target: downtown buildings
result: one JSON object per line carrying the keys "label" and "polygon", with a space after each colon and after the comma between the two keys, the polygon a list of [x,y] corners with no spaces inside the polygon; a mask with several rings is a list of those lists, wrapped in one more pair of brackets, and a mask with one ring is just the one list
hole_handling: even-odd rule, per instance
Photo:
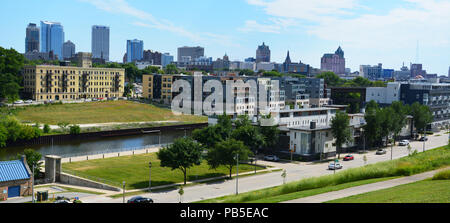
{"label": "downtown buildings", "polygon": [[110,51],[110,28],[107,26],[93,25],[92,29],[91,50],[93,59],[102,59],[106,61],[109,61]]}
{"label": "downtown buildings", "polygon": [[335,52],[334,54],[324,54],[322,58],[321,59],[321,68],[319,68],[323,71],[331,71],[338,75],[346,74],[345,73],[345,62],[344,53],[340,46]]}
{"label": "downtown buildings", "polygon": [[263,62],[270,63],[271,56],[271,52],[268,45],[267,47],[263,41],[263,44],[259,46],[258,47],[256,51],[256,61],[254,62],[258,63]]}
{"label": "downtown buildings", "polygon": [[26,29],[25,49],[25,53],[34,52],[38,52],[40,49],[40,34],[39,27],[37,27],[37,25],[33,23],[30,23]]}
{"label": "downtown buildings", "polygon": [[41,24],[40,28],[41,32],[40,42],[41,48],[41,52],[49,53],[51,51],[59,58],[63,58],[63,52],[62,54],[63,49],[64,39],[64,29],[61,23],[56,22],[42,21],[41,20]]}
{"label": "downtown buildings", "polygon": [[143,59],[144,45],[143,41],[141,40],[133,39],[135,40],[127,40],[126,50],[127,48],[126,55],[126,62],[129,63],[142,60]]}

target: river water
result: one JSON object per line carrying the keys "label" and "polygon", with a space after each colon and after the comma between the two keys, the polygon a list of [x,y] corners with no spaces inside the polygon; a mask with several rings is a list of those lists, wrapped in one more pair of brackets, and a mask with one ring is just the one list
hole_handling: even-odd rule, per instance
{"label": "river water", "polygon": [[101,153],[128,151],[137,148],[157,146],[161,143],[162,144],[172,143],[177,138],[191,135],[192,130],[171,130],[161,132],[161,134],[157,133],[152,133],[140,135],[128,136],[109,137],[101,139],[89,140],[72,141],[64,143],[60,143],[51,145],[24,146],[0,148],[0,160],[8,160],[12,158],[15,158],[18,153],[22,153],[26,149],[33,149],[41,153],[43,158],[46,155],[56,155],[66,157],[89,155]]}

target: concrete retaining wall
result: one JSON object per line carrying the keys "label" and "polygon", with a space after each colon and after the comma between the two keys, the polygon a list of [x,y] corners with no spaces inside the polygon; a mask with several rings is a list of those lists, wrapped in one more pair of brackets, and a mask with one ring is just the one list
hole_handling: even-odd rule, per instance
{"label": "concrete retaining wall", "polygon": [[78,186],[88,187],[92,188],[108,190],[115,191],[121,191],[121,189],[104,184],[75,176],[65,173],[61,173],[60,176],[60,183],[65,184],[73,185]]}

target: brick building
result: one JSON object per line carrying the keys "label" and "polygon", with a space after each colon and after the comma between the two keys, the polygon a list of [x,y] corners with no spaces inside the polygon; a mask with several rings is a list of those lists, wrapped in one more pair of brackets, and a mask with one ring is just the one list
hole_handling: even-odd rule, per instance
{"label": "brick building", "polygon": [[32,173],[26,162],[26,158],[24,157],[20,160],[6,161],[0,162],[0,202],[9,199],[7,198],[22,196],[27,196],[32,195]]}

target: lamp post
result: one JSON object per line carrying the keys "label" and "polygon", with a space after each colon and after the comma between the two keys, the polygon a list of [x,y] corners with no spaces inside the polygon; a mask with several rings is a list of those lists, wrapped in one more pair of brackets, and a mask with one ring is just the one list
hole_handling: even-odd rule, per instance
{"label": "lamp post", "polygon": [[35,166],[33,163],[32,168],[32,176],[33,174],[32,179],[32,203],[35,203],[34,192],[34,172]]}
{"label": "lamp post", "polygon": [[365,153],[365,137],[364,128],[361,128],[361,130],[363,137],[363,153]]}
{"label": "lamp post", "polygon": [[425,152],[425,148],[426,136],[426,126],[424,129],[424,133],[423,146],[423,152]]}
{"label": "lamp post", "polygon": [[123,203],[125,203],[125,187],[126,183],[127,182],[123,181]]}
{"label": "lamp post", "polygon": [[149,192],[151,192],[151,170],[152,164],[153,163],[149,162]]}
{"label": "lamp post", "polygon": [[238,193],[238,181],[239,167],[238,169],[239,161],[239,154],[236,154],[237,169],[236,182],[236,196]]}

